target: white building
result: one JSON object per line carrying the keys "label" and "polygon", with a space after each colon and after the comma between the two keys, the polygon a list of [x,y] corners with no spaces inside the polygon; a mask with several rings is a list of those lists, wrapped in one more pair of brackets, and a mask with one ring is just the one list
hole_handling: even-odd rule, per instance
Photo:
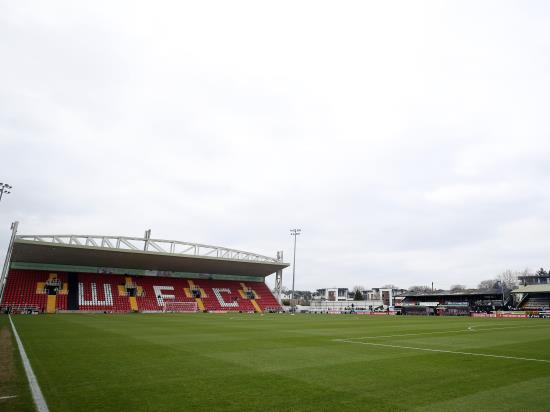
{"label": "white building", "polygon": [[348,288],[327,288],[325,289],[317,289],[317,293],[314,297],[314,300],[317,300],[333,302],[343,302],[348,301],[354,299],[349,297],[350,293]]}
{"label": "white building", "polygon": [[372,301],[374,305],[380,306],[384,306],[384,308],[396,306],[396,296],[401,295],[407,291],[403,289],[385,288],[371,288],[373,289],[363,291],[363,295],[366,301]]}
{"label": "white building", "polygon": [[363,300],[357,301],[354,300],[354,293],[350,292],[348,288],[327,288],[325,289],[319,289],[311,302],[311,306],[313,310],[342,310],[353,305],[354,308],[358,308],[366,310],[385,310],[400,304],[401,299],[397,296],[407,291],[402,289],[386,288],[373,288],[362,292]]}

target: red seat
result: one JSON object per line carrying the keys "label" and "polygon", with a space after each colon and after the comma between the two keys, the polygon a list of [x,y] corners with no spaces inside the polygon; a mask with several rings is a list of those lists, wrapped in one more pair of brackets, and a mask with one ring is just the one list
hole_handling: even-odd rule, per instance
{"label": "red seat", "polygon": [[[245,291],[243,283],[246,289],[251,289],[255,292],[257,297],[256,302],[262,310],[280,308],[279,304],[265,283],[261,282],[244,282],[225,280],[212,280],[192,279],[193,284],[203,290],[204,294],[201,299],[207,311],[255,311],[252,301],[243,297],[239,291]],[[125,285],[125,276],[108,274],[92,273],[78,273],[78,291],[79,309],[83,311],[100,311],[131,312],[130,298],[125,294],[119,297],[119,285]],[[163,311],[165,301],[188,302],[194,302],[195,298],[186,296],[184,289],[190,287],[190,280],[182,278],[143,276],[132,276],[132,281],[142,293],[135,297],[139,311]],[[0,306],[28,305],[36,307],[40,310],[44,310],[47,302],[47,294],[37,293],[37,283],[47,281],[50,271],[10,270],[8,276],[4,296]],[[67,294],[57,294],[56,305],[58,310],[67,309]],[[65,284],[68,279],[67,273],[61,272],[56,272],[59,279]]]}

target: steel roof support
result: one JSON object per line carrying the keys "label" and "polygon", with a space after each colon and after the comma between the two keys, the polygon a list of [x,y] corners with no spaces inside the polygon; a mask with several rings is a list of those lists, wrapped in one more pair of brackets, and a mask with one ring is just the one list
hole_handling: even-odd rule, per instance
{"label": "steel roof support", "polygon": [[52,243],[75,246],[84,246],[109,249],[124,250],[143,250],[149,252],[153,252],[164,253],[174,255],[193,255],[201,257],[215,257],[221,259],[225,259],[256,262],[275,263],[279,263],[279,259],[253,253],[239,250],[216,246],[170,240],[154,239],[150,238],[150,232],[147,231],[145,237],[141,238],[131,237],[123,237],[91,235],[17,235],[16,240],[32,241],[39,243]]}

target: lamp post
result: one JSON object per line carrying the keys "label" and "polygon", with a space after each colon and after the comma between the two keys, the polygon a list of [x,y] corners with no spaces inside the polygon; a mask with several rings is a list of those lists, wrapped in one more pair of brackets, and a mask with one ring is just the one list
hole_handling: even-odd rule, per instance
{"label": "lamp post", "polygon": [[12,186],[6,183],[0,183],[0,202],[1,200],[3,195],[6,194],[10,194],[11,192]]}
{"label": "lamp post", "polygon": [[290,232],[291,236],[294,236],[294,243],[293,264],[293,273],[292,284],[291,305],[291,310],[294,314],[295,310],[294,298],[295,290],[295,273],[296,251],[296,240],[298,235],[300,235],[301,229],[300,229],[294,228],[296,229],[291,229]]}

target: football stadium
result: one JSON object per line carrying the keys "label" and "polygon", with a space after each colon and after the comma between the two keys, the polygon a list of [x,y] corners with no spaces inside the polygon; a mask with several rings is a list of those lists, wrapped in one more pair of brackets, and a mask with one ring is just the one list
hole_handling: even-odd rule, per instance
{"label": "football stadium", "polygon": [[192,243],[143,238],[100,236],[52,235],[15,236],[10,247],[10,259],[1,306],[11,312],[47,313],[79,311],[116,313],[133,312],[189,312],[206,311],[269,312],[280,310],[280,305],[264,282],[265,277],[276,272],[279,278],[287,264],[280,259],[227,248]]}
{"label": "football stadium", "polygon": [[9,0],[0,2],[0,259],[4,258],[0,274],[0,412],[389,412],[550,411],[550,118],[550,1],[480,0],[258,1],[139,1]]}
{"label": "football stadium", "polygon": [[[326,411],[341,407],[358,410],[548,410],[550,403],[550,322],[538,316],[506,316],[504,311],[463,314],[465,310],[447,312],[423,303],[437,299],[413,294],[403,298],[403,316],[394,316],[401,312],[333,311],[326,313],[284,313],[277,294],[285,264],[279,251],[276,258],[229,248],[150,238],[150,231],[142,238],[64,235],[17,235],[15,224],[3,276],[0,327],[2,373],[0,383],[2,410],[77,411],[120,410]],[[266,286],[265,277],[276,275],[275,294]],[[448,296],[441,294],[441,308],[453,307]],[[454,296],[454,307],[462,306]]]}

